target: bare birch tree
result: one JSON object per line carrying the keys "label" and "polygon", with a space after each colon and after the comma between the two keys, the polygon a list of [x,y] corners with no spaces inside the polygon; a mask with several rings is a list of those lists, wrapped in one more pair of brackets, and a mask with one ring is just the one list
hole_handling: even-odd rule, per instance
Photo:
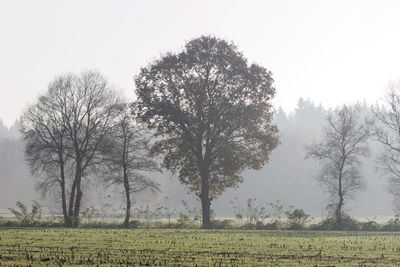
{"label": "bare birch tree", "polygon": [[306,147],[307,153],[306,158],[313,158],[321,161],[321,169],[317,179],[320,185],[324,186],[332,198],[335,208],[335,215],[336,223],[338,228],[342,227],[343,206],[347,198],[352,197],[359,191],[365,187],[365,183],[359,171],[360,164],[360,157],[368,156],[369,152],[367,141],[370,134],[370,122],[360,122],[360,107],[352,107],[344,105],[344,106],[333,111],[327,118],[327,125],[324,130],[324,138],[321,142],[315,143]]}
{"label": "bare birch tree", "polygon": [[396,213],[400,214],[400,83],[392,83],[389,88],[384,100],[385,100],[384,106],[380,106],[376,105],[372,110],[375,118],[374,131],[374,138],[383,145],[383,151],[378,158],[378,162],[389,177],[389,185],[388,190],[393,196],[393,206]]}
{"label": "bare birch tree", "polygon": [[148,129],[136,123],[131,113],[132,113],[128,103],[121,103],[118,107],[118,115],[115,119],[115,123],[113,126],[112,133],[109,137],[108,146],[105,152],[105,164],[107,172],[104,178],[107,184],[113,184],[118,186],[123,185],[125,194],[126,204],[126,211],[124,223],[125,228],[129,226],[130,215],[131,211],[131,195],[146,190],[153,192],[159,191],[159,185],[147,177],[146,173],[157,171],[161,171],[156,161],[149,155],[151,135]]}

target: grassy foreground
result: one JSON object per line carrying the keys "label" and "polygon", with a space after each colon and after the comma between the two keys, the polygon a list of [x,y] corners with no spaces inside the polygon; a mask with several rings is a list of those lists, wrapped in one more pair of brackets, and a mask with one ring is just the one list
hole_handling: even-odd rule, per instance
{"label": "grassy foreground", "polygon": [[244,266],[294,266],[298,265],[315,266],[400,266],[400,233],[364,232],[273,231],[199,230],[114,230],[92,229],[52,229],[26,228],[24,229],[0,229],[0,266],[56,266],[93,265],[110,266],[129,265],[168,266],[172,265],[183,266]]}

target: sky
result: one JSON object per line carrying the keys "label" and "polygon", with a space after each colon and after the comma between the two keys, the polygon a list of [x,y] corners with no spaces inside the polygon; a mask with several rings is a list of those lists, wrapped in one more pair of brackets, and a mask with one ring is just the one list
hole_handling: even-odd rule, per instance
{"label": "sky", "polygon": [[327,107],[364,100],[372,104],[382,98],[389,82],[400,79],[400,1],[336,1],[308,0],[244,1],[222,0],[217,1],[161,0],[134,1],[72,0],[67,1],[49,0],[0,0],[0,117],[8,127],[16,120],[27,105],[34,102],[38,95],[45,92],[49,82],[60,74],[95,69],[103,73],[115,87],[132,99],[134,92],[134,77],[140,69],[169,51],[179,52],[188,40],[208,33],[235,43],[249,61],[260,64],[272,72],[277,93],[273,103],[289,112],[294,109],[300,97],[308,98]]}

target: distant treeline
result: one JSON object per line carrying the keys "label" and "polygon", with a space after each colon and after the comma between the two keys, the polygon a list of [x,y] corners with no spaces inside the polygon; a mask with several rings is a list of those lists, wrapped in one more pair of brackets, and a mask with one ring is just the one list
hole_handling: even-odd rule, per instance
{"label": "distant treeline", "polygon": [[[300,98],[296,111],[288,115],[281,109],[275,110],[271,102],[276,92],[271,71],[257,64],[249,63],[234,44],[213,36],[201,36],[186,43],[184,49],[178,53],[168,53],[141,69],[135,77],[135,101],[128,101],[117,93],[111,83],[100,72],[88,70],[78,74],[70,73],[60,75],[50,82],[47,90],[21,113],[19,130],[23,139],[24,157],[35,180],[36,187],[42,194],[54,198],[62,211],[64,224],[69,227],[79,226],[84,202],[96,183],[106,188],[114,188],[124,193],[125,211],[124,226],[129,227],[132,199],[142,192],[157,195],[162,194],[162,183],[154,179],[154,173],[175,174],[180,183],[200,200],[202,228],[213,227],[211,204],[226,192],[237,188],[250,177],[245,172],[251,172],[255,177],[270,166],[275,173],[274,184],[269,181],[263,187],[259,184],[247,189],[252,193],[250,199],[270,187],[272,191],[282,190],[278,199],[293,192],[307,195],[313,191],[326,192],[326,209],[336,228],[341,230],[347,217],[345,208],[348,201],[359,195],[367,186],[365,173],[361,169],[365,160],[373,158],[374,166],[387,176],[395,210],[400,210],[400,93],[397,85],[392,85],[382,105],[369,107],[365,104],[344,105],[328,110]],[[317,184],[321,187],[314,191],[309,184]],[[371,144],[380,147],[380,151],[371,148]],[[302,184],[306,175],[309,182]],[[7,139],[4,147],[13,140]],[[23,191],[23,186],[16,190]]]}

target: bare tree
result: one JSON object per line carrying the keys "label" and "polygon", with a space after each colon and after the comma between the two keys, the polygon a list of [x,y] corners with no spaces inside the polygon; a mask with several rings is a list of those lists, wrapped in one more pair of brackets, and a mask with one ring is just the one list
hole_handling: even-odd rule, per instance
{"label": "bare tree", "polygon": [[107,168],[107,173],[104,178],[108,184],[114,184],[119,186],[123,183],[126,200],[126,213],[124,223],[125,228],[129,226],[131,206],[131,194],[137,193],[145,190],[149,190],[153,192],[159,191],[159,185],[146,176],[146,172],[161,171],[157,163],[149,154],[151,136],[148,129],[137,124],[131,114],[132,113],[128,103],[123,103],[118,106],[118,115],[115,120],[112,133],[109,137],[109,145],[106,149],[105,153],[105,165]]}
{"label": "bare tree", "polygon": [[369,152],[367,141],[370,134],[370,122],[360,123],[360,109],[358,106],[352,107],[344,105],[343,107],[338,108],[328,115],[327,120],[328,125],[324,128],[324,140],[306,147],[307,153],[306,157],[314,158],[318,160],[323,164],[317,179],[322,186],[325,186],[335,205],[335,215],[336,223],[339,228],[342,226],[342,209],[344,204],[345,198],[352,197],[360,190],[364,188],[365,184],[359,170],[361,163],[358,158],[368,156]]}
{"label": "bare tree", "polygon": [[[32,171],[41,170],[46,171],[48,178],[43,185],[50,185],[55,181],[60,181],[62,196],[62,206],[66,225],[74,227],[78,226],[80,206],[83,194],[81,186],[83,177],[88,177],[90,168],[92,170],[103,161],[100,151],[105,144],[104,140],[110,129],[111,123],[115,115],[115,108],[118,101],[104,77],[97,72],[87,71],[78,76],[71,74],[58,77],[49,87],[48,92],[39,98],[38,102],[27,110],[22,117],[22,132],[27,143],[26,152]],[[69,191],[69,202],[66,197],[65,168],[67,161],[74,174],[71,178],[71,187]],[[56,168],[60,169],[59,174],[51,178]]]}
{"label": "bare tree", "polygon": [[32,174],[39,178],[37,186],[45,195],[50,188],[60,189],[62,210],[65,224],[68,220],[66,197],[66,188],[67,182],[66,167],[70,159],[66,129],[66,120],[68,117],[62,108],[67,101],[66,88],[70,87],[73,81],[73,77],[69,75],[57,77],[49,86],[47,93],[39,98],[36,104],[31,106],[26,109],[21,118],[21,130],[25,143],[25,156],[31,170]]}
{"label": "bare tree", "polygon": [[67,91],[68,99],[65,108],[68,119],[66,119],[66,132],[71,144],[71,154],[74,160],[75,172],[75,176],[73,180],[69,202],[69,207],[68,212],[70,221],[69,225],[75,227],[79,225],[79,214],[83,192],[81,187],[83,178],[88,176],[87,172],[103,162],[103,158],[100,153],[102,146],[106,145],[105,138],[110,131],[113,118],[116,116],[116,105],[119,101],[111,89],[107,81],[100,73],[92,71],[87,71],[76,77],[75,82]]}
{"label": "bare tree", "polygon": [[385,98],[385,106],[380,106],[376,105],[372,110],[375,118],[374,131],[374,138],[383,145],[383,151],[378,158],[378,162],[382,165],[384,170],[389,177],[389,191],[393,196],[393,204],[395,212],[398,214],[400,213],[400,84],[392,83],[390,86]]}

